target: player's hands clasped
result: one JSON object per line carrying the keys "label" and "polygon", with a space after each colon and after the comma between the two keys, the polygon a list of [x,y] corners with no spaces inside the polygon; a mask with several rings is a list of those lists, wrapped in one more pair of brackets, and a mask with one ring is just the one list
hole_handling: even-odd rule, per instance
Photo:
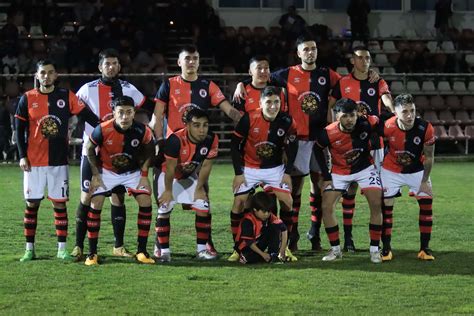
{"label": "player's hands clasped", "polygon": [[169,204],[173,199],[172,191],[170,190],[165,190],[161,196],[160,195],[158,202],[159,200],[160,205],[169,205]]}
{"label": "player's hands clasped", "polygon": [[31,171],[31,166],[27,157],[23,157],[25,158],[21,158],[19,164],[20,168],[24,171],[27,172]]}

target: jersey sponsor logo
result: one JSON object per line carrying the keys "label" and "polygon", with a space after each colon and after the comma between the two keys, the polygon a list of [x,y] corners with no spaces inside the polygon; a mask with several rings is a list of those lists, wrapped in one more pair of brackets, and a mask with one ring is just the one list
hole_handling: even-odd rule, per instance
{"label": "jersey sponsor logo", "polygon": [[282,128],[279,128],[277,131],[277,135],[281,137],[282,136],[286,133],[285,132]]}
{"label": "jersey sponsor logo", "polygon": [[341,145],[342,143],[342,141],[340,140],[336,140],[334,144],[337,146]]}
{"label": "jersey sponsor logo", "polygon": [[370,96],[374,96],[376,92],[377,91],[373,88],[369,88],[367,91],[368,95]]}
{"label": "jersey sponsor logo", "polygon": [[182,153],[183,155],[187,155],[187,150],[185,149],[181,151],[183,152]]}
{"label": "jersey sponsor logo", "polygon": [[316,93],[311,91],[307,91],[299,95],[298,100],[301,104],[301,107],[304,113],[311,115],[316,113],[319,107],[319,102],[320,104],[321,100],[320,96]]}
{"label": "jersey sponsor logo", "polygon": [[344,159],[345,159],[347,164],[350,165],[354,164],[359,158],[360,157],[363,150],[364,149],[357,148],[355,148],[349,151],[344,154]]}
{"label": "jersey sponsor logo", "polygon": [[412,153],[408,151],[395,151],[396,156],[397,154],[397,158],[396,160],[399,165],[404,166],[409,166],[413,161],[415,157],[416,156]]}
{"label": "jersey sponsor logo", "polygon": [[52,115],[48,115],[41,118],[38,123],[38,127],[40,130],[44,138],[48,138],[46,139],[53,138],[59,136],[59,128],[62,124],[62,123],[59,117]]}
{"label": "jersey sponsor logo", "polygon": [[254,99],[252,98],[248,98],[247,102],[248,100],[248,103],[254,103]]}
{"label": "jersey sponsor logo", "polygon": [[259,133],[259,129],[260,128],[256,127],[253,129],[253,133],[259,134],[257,133]]}
{"label": "jersey sponsor logo", "polygon": [[64,100],[60,99],[59,99],[56,104],[57,104],[57,107],[62,108],[64,108],[66,104],[66,102]]}
{"label": "jersey sponsor logo", "polygon": [[180,89],[175,89],[174,94],[176,95],[180,95],[181,91],[180,93]]}
{"label": "jersey sponsor logo", "polygon": [[419,145],[421,142],[421,138],[417,136],[413,139],[414,144]]}
{"label": "jersey sponsor logo", "polygon": [[35,103],[32,103],[32,108],[38,108],[39,104],[37,102],[33,102]]}
{"label": "jersey sponsor logo", "polygon": [[266,141],[264,142],[260,142],[256,144],[255,144],[257,156],[261,159],[268,159],[274,156],[274,152],[276,148],[275,144],[271,142]]}
{"label": "jersey sponsor logo", "polygon": [[207,147],[202,147],[200,150],[200,154],[204,156],[209,152],[207,151],[209,151]]}
{"label": "jersey sponsor logo", "polygon": [[351,87],[347,86],[349,87],[345,87],[344,92],[347,94],[351,92]]}
{"label": "jersey sponsor logo", "polygon": [[207,97],[207,91],[204,89],[200,89],[199,91],[199,95],[203,98]]}
{"label": "jersey sponsor logo", "polygon": [[322,76],[318,78],[318,83],[321,85],[325,85],[327,82],[325,77]]}
{"label": "jersey sponsor logo", "polygon": [[300,78],[298,77],[294,77],[293,81],[295,82],[293,83],[299,83],[300,82]]}
{"label": "jersey sponsor logo", "polygon": [[131,142],[131,146],[133,147],[137,147],[139,145],[140,141],[137,139],[133,139]]}
{"label": "jersey sponsor logo", "polygon": [[195,161],[191,161],[185,163],[181,165],[182,174],[187,175],[188,175],[194,172],[199,165],[199,162]]}
{"label": "jersey sponsor logo", "polygon": [[367,138],[368,134],[367,132],[364,132],[360,134],[360,139],[363,140]]}
{"label": "jersey sponsor logo", "polygon": [[111,156],[112,165],[116,170],[120,171],[125,169],[130,166],[132,162],[132,156],[126,153],[118,153]]}

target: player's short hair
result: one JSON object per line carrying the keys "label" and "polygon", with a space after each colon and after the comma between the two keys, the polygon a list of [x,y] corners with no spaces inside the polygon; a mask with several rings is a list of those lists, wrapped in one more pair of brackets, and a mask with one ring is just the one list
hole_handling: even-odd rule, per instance
{"label": "player's short hair", "polygon": [[354,54],[358,51],[366,51],[370,53],[369,49],[366,46],[360,45],[353,47],[352,51],[352,55],[356,55]]}
{"label": "player's short hair", "polygon": [[194,53],[198,53],[198,49],[197,48],[195,45],[185,45],[187,46],[183,46],[180,51],[178,55],[180,55],[184,52],[193,54]]}
{"label": "player's short hair", "polygon": [[112,109],[114,109],[118,106],[129,106],[134,107],[135,105],[134,101],[131,97],[127,96],[119,96],[121,97],[114,98],[112,101]]}
{"label": "player's short hair", "polygon": [[316,39],[310,34],[306,32],[305,32],[296,39],[296,43],[295,44],[297,48],[301,43],[312,41],[316,42]]}
{"label": "player's short hair", "polygon": [[279,97],[280,97],[281,92],[281,88],[273,86],[267,86],[261,91],[260,98],[261,99],[265,99],[263,98],[271,96],[275,95]]}
{"label": "player's short hair", "polygon": [[357,111],[358,107],[357,103],[354,100],[346,98],[342,98],[337,101],[335,105],[335,109],[336,113],[342,112],[343,113],[350,113],[354,111]]}
{"label": "player's short hair", "polygon": [[397,96],[394,100],[394,107],[398,107],[403,106],[409,104],[414,104],[414,99],[412,95],[407,93],[405,93]]}
{"label": "player's short hair", "polygon": [[53,60],[47,59],[43,59],[39,60],[36,64],[36,71],[38,71],[40,67],[41,67],[48,65],[52,65],[56,70],[56,65],[51,61]]}
{"label": "player's short hair", "polygon": [[276,209],[276,205],[275,196],[269,193],[263,191],[259,191],[250,197],[250,208],[253,210],[261,210],[271,212]]}
{"label": "player's short hair", "polygon": [[185,113],[183,119],[186,124],[192,122],[192,119],[195,118],[197,119],[205,117],[209,122],[209,114],[204,110],[198,107],[193,107]]}
{"label": "player's short hair", "polygon": [[101,64],[105,58],[115,58],[119,59],[119,53],[116,49],[110,48],[109,48],[102,50],[99,54],[99,64]]}
{"label": "player's short hair", "polygon": [[249,67],[252,63],[256,62],[267,61],[269,64],[269,59],[264,55],[255,55],[257,56],[253,56],[249,61]]}

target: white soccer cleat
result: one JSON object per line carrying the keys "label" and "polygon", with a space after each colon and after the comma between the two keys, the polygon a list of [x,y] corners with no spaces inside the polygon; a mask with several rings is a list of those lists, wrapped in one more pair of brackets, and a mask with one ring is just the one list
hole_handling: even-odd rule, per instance
{"label": "white soccer cleat", "polygon": [[340,249],[340,248],[337,250],[333,250],[335,249],[331,248],[327,255],[322,258],[322,261],[330,261],[341,260],[342,258],[342,252]]}
{"label": "white soccer cleat", "polygon": [[377,252],[370,252],[370,259],[372,263],[376,263],[377,264],[382,263],[382,257],[380,251],[375,251]]}
{"label": "white soccer cleat", "polygon": [[161,263],[167,263],[171,261],[171,255],[168,251],[167,253],[160,253],[162,254],[158,257],[156,257],[157,261]]}
{"label": "white soccer cleat", "polygon": [[202,250],[196,254],[196,259],[201,260],[214,260],[218,257],[217,256],[211,253],[207,250]]}

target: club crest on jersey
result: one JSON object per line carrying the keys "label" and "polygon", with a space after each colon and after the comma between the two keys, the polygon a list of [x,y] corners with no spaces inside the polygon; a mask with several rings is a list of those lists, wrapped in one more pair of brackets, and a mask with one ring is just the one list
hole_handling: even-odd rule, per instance
{"label": "club crest on jersey", "polygon": [[321,76],[321,77],[318,78],[318,83],[321,85],[325,85],[327,81],[326,82],[326,78]]}
{"label": "club crest on jersey", "polygon": [[200,150],[200,154],[203,156],[205,156],[208,152],[208,148],[206,147],[202,147]]}
{"label": "club crest on jersey", "polygon": [[84,180],[83,183],[84,188],[87,188],[87,190],[90,186],[90,181],[88,180]]}
{"label": "club crest on jersey", "polygon": [[204,89],[200,89],[199,91],[199,95],[203,98],[207,97],[207,91]]}
{"label": "club crest on jersey", "polygon": [[367,138],[368,134],[367,132],[364,132],[360,134],[360,139],[363,140]]}
{"label": "club crest on jersey", "polygon": [[255,145],[256,149],[256,153],[259,158],[262,159],[267,159],[271,158],[274,154],[274,152],[276,149],[276,145],[270,142],[266,141],[267,142],[262,142],[258,143]]}
{"label": "club crest on jersey", "polygon": [[369,88],[367,91],[368,95],[370,96],[374,96],[376,92],[374,88]]}
{"label": "club crest on jersey", "polygon": [[139,144],[139,140],[137,139],[133,139],[131,142],[131,146],[133,147],[137,147]]}
{"label": "club crest on jersey", "polygon": [[59,128],[62,124],[61,120],[57,116],[51,115],[47,115],[42,118],[39,122],[40,130],[43,136],[44,137],[49,139],[50,138],[54,138],[58,136],[59,136]]}
{"label": "club crest on jersey", "polygon": [[319,107],[319,102],[320,104],[321,100],[320,96],[316,93],[311,91],[307,91],[299,95],[298,100],[301,104],[301,109],[302,107],[303,112],[309,115],[314,114],[316,113]]}
{"label": "club crest on jersey", "polygon": [[66,102],[64,100],[60,99],[57,101],[57,107],[62,108],[64,108],[66,104]]}
{"label": "club crest on jersey", "polygon": [[277,131],[277,135],[281,137],[282,136],[286,133],[285,132],[282,128],[279,128]]}
{"label": "club crest on jersey", "polygon": [[292,134],[294,135],[290,135],[288,138],[290,142],[292,142],[296,140],[296,135]]}
{"label": "club crest on jersey", "polygon": [[421,142],[421,138],[417,136],[413,139],[414,144],[419,145]]}

